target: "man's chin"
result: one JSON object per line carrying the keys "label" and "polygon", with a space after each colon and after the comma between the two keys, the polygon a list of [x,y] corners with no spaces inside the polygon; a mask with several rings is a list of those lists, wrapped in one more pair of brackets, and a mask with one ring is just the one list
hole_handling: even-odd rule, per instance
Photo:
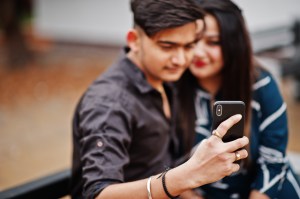
{"label": "man's chin", "polygon": [[174,82],[179,80],[182,74],[183,73],[179,73],[179,74],[166,75],[163,79],[164,82]]}

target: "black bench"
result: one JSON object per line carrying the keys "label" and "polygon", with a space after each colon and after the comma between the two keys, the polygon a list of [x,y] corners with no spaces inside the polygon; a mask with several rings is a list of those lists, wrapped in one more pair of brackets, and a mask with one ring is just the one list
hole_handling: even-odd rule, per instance
{"label": "black bench", "polygon": [[70,191],[69,190],[69,185],[71,174],[71,173],[70,169],[65,169],[65,170],[43,177],[39,179],[35,180],[29,182],[0,192],[0,199],[14,199],[35,198],[52,199],[57,198],[61,198],[61,197],[69,195]]}

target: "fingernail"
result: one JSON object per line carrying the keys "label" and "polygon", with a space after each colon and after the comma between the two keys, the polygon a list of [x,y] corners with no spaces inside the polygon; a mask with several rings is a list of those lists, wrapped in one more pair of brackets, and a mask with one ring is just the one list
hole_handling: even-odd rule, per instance
{"label": "fingernail", "polygon": [[239,120],[240,118],[241,120],[242,116],[241,114],[237,114],[236,116]]}

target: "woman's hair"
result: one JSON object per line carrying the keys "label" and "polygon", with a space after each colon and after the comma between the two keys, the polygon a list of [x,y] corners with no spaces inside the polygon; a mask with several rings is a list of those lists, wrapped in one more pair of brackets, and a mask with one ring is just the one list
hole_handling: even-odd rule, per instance
{"label": "woman's hair", "polygon": [[[251,106],[253,76],[253,57],[252,48],[248,31],[241,11],[234,3],[229,0],[196,0],[208,15],[212,15],[216,19],[220,33],[220,43],[223,60],[222,79],[221,87],[219,91],[222,100],[240,100],[245,102],[246,108],[246,127],[249,126]],[[195,126],[195,121],[196,117],[195,113],[194,100],[197,86],[198,87],[196,78],[195,78],[188,69],[183,75],[181,79],[178,83],[178,91],[180,102],[181,111],[180,114],[181,127],[185,134],[185,141],[187,150],[194,144]],[[247,127],[244,131],[247,132]]]}

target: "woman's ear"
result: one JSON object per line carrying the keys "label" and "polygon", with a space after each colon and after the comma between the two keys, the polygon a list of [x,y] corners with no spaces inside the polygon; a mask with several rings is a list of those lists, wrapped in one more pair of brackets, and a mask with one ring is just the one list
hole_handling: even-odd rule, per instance
{"label": "woman's ear", "polygon": [[140,38],[139,38],[140,36],[137,31],[136,29],[132,29],[128,31],[126,41],[127,39],[127,44],[131,51],[136,53],[138,51],[139,47]]}

